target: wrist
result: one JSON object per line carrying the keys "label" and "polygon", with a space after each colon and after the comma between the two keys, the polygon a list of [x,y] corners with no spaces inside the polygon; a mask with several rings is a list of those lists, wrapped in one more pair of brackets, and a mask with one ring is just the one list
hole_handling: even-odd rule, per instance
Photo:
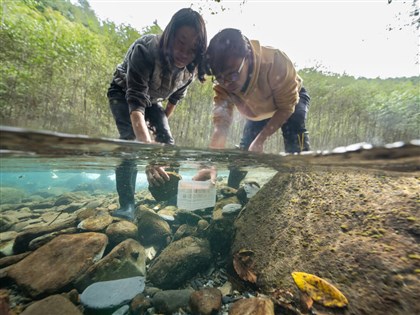
{"label": "wrist", "polygon": [[267,140],[268,136],[264,134],[261,131],[261,133],[257,135],[257,136],[254,140],[255,143],[262,144]]}
{"label": "wrist", "polygon": [[145,118],[143,113],[139,111],[133,111],[130,115],[133,130],[135,134],[136,138],[137,141],[141,142],[150,143],[152,142],[151,137],[146,124]]}

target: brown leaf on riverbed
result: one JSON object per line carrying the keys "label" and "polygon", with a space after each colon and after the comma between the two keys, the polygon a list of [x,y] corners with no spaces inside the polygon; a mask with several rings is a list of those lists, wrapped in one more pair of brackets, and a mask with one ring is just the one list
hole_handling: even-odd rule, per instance
{"label": "brown leaf on riverbed", "polygon": [[293,294],[289,291],[277,288],[273,289],[269,292],[269,296],[276,306],[276,308],[281,312],[278,314],[299,314],[299,310],[295,308],[293,301],[295,300]]}
{"label": "brown leaf on riverbed", "polygon": [[254,297],[247,299],[242,299],[237,301],[230,307],[229,311],[229,315],[274,315],[274,305],[271,300],[267,298]]}
{"label": "brown leaf on riverbed", "polygon": [[254,283],[256,283],[257,279],[257,277],[254,272],[253,268],[255,263],[254,260],[255,253],[254,252],[250,250],[243,249],[234,254],[233,261],[233,265],[236,272],[241,279]]}
{"label": "brown leaf on riverbed", "polygon": [[312,308],[313,304],[313,300],[308,294],[304,292],[300,292],[300,303],[301,309],[304,314],[308,313]]}
{"label": "brown leaf on riverbed", "polygon": [[314,275],[302,272],[293,272],[292,276],[296,284],[301,291],[307,293],[314,301],[318,302],[327,307],[344,307],[348,305],[348,301],[346,297],[336,288],[328,282]]}

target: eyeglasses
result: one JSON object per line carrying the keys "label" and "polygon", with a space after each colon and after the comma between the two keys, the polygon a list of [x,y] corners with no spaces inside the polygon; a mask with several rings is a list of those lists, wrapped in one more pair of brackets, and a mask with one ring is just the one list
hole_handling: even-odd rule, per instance
{"label": "eyeglasses", "polygon": [[239,68],[236,72],[234,72],[225,77],[223,75],[217,76],[216,77],[216,78],[212,80],[213,83],[221,85],[225,85],[230,83],[238,81],[240,78],[240,74],[244,66],[246,58],[246,56],[245,56],[242,61]]}

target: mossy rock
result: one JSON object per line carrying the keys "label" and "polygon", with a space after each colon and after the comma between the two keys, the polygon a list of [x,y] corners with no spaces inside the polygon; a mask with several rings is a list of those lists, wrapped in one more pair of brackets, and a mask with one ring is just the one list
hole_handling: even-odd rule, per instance
{"label": "mossy rock", "polygon": [[150,192],[157,202],[166,201],[167,201],[176,196],[178,192],[178,183],[182,178],[180,175],[174,172],[167,172],[170,178],[169,181],[167,181],[163,184],[159,186],[149,186],[149,190]]}

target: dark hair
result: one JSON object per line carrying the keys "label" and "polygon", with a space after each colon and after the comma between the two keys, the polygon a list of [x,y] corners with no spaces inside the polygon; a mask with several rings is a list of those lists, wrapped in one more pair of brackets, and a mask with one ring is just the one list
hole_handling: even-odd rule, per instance
{"label": "dark hair", "polygon": [[228,57],[241,58],[245,57],[251,50],[250,48],[248,39],[244,36],[240,30],[231,28],[227,28],[217,33],[211,40],[208,47],[206,54],[206,73],[209,75],[216,75],[222,73],[226,65],[226,61],[228,60]]}
{"label": "dark hair", "polygon": [[204,57],[207,45],[207,34],[204,20],[200,14],[190,8],[183,8],[174,14],[171,20],[164,30],[160,40],[159,47],[160,47],[161,57],[164,64],[164,69],[169,69],[172,59],[172,47],[174,38],[177,30],[185,25],[193,28],[198,32],[198,42],[196,50],[195,59],[186,67],[192,74],[197,67],[198,71],[198,79],[203,82],[205,73],[204,61]]}

